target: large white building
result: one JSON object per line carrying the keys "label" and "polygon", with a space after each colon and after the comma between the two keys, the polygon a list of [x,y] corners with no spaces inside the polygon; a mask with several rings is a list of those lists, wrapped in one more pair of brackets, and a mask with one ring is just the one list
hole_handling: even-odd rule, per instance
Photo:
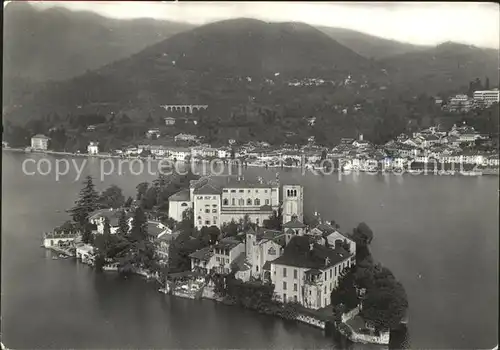
{"label": "large white building", "polygon": [[99,149],[98,142],[90,142],[88,146],[87,145],[87,150],[89,155],[97,155],[99,153]]}
{"label": "large white building", "polygon": [[343,270],[355,263],[355,256],[344,249],[342,245],[338,244],[333,247],[325,247],[317,237],[310,235],[292,237],[284,250],[283,255],[272,261],[270,274],[272,282],[275,286],[275,298],[282,302],[296,302],[308,308],[317,309],[325,307],[331,304],[330,295],[333,289],[337,286],[339,277]]}
{"label": "large white building", "polygon": [[498,90],[486,90],[484,91],[475,91],[473,95],[474,100],[480,102],[482,102],[486,104],[499,103],[500,99],[500,91]]}
{"label": "large white building", "polygon": [[[214,226],[221,227],[222,224],[231,222],[233,220],[238,221],[247,215],[253,223],[261,226],[280,206],[280,187],[278,182],[265,182],[261,180],[250,181],[238,176],[209,176],[190,182],[189,196],[184,190],[169,198],[169,216],[177,221],[181,221],[183,212],[188,208],[193,207],[194,223],[196,228],[200,229],[204,226]],[[294,214],[302,221],[303,215],[303,190],[301,185],[285,185],[282,201],[284,222],[290,221]]]}

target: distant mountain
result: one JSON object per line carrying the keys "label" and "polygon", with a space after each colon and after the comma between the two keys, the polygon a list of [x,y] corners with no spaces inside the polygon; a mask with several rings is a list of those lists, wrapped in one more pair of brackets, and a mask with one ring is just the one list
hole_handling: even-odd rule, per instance
{"label": "distant mountain", "polygon": [[202,26],[175,36],[170,39],[149,47],[133,58],[136,64],[141,64],[141,61],[155,59],[156,61],[173,62],[178,69],[234,76],[273,74],[277,72],[306,74],[313,71],[339,70],[346,71],[353,69],[357,69],[368,64],[367,60],[344,46],[338,43],[314,27],[303,23],[268,23],[253,19],[240,18],[222,21]]}
{"label": "distant mountain", "polygon": [[93,70],[109,63],[129,56],[140,51],[148,46],[163,40],[179,32],[192,28],[192,26],[187,24],[149,19],[125,20],[119,20],[103,17],[91,12],[76,12],[61,8],[53,8],[41,11],[24,2],[11,2],[4,9],[4,36],[3,57],[4,77],[9,78],[14,77],[32,81],[61,80],[82,74],[88,70]]}
{"label": "distant mountain", "polygon": [[406,53],[420,51],[430,48],[429,46],[421,46],[387,39],[348,29],[321,26],[317,26],[317,28],[341,44],[347,47],[361,55],[367,58],[379,59],[401,54]]}
{"label": "distant mountain", "polygon": [[41,91],[23,99],[21,104],[25,107],[30,106],[35,111],[41,111],[42,106],[49,108],[63,107],[72,108],[81,105],[126,105],[145,108],[166,103],[191,103],[236,105],[248,102],[251,97],[259,96],[261,102],[266,99],[273,103],[285,103],[262,87],[266,78],[284,81],[292,78],[345,76],[354,73],[368,72],[374,69],[370,61],[335,41],[314,27],[301,23],[269,23],[252,19],[235,19],[213,23],[180,33],[151,46],[129,57],[63,82],[46,85]]}
{"label": "distant mountain", "polygon": [[500,63],[498,50],[479,48],[474,46],[447,42],[435,47],[421,51],[403,54],[387,58],[379,61],[387,68],[388,74],[393,82],[404,90],[423,91],[433,94],[463,86],[467,86],[469,82],[477,78],[483,79],[488,76],[493,87],[498,85]]}

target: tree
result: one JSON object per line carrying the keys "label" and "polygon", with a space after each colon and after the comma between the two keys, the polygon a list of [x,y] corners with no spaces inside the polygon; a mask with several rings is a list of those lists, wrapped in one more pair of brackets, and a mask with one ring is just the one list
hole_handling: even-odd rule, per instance
{"label": "tree", "polygon": [[204,226],[200,231],[200,240],[206,244],[207,245],[211,245],[216,243],[219,237],[221,232],[217,226],[212,226],[208,227]]}
{"label": "tree", "polygon": [[81,240],[82,238],[82,242],[86,244],[90,244],[93,243],[93,238],[91,226],[89,223],[85,223],[84,225],[83,223],[82,235]]}
{"label": "tree", "polygon": [[143,197],[146,193],[149,187],[149,183],[147,182],[143,182],[139,184],[138,184],[136,188],[137,190],[137,194],[136,198],[138,201],[142,200]]}
{"label": "tree", "polygon": [[369,245],[373,239],[373,233],[366,223],[362,222],[353,230],[353,238],[357,244],[365,246]]}
{"label": "tree", "polygon": [[249,214],[245,214],[243,218],[241,219],[240,220],[240,230],[244,232],[245,232],[252,228],[255,228],[255,224],[251,222],[251,220]]}
{"label": "tree", "polygon": [[125,236],[128,234],[129,230],[129,226],[127,221],[127,217],[125,211],[121,210],[118,222],[118,227],[117,234],[121,236]]}
{"label": "tree", "polygon": [[378,288],[367,289],[367,293],[363,302],[362,317],[374,325],[377,330],[389,330],[395,328],[397,328],[406,315],[408,304],[406,293],[402,285],[398,282],[394,280],[384,280],[388,282],[386,286],[382,286]]}
{"label": "tree", "polygon": [[141,205],[144,209],[149,210],[153,209],[157,204],[158,195],[159,189],[156,187],[151,187],[147,189],[146,193],[142,196],[141,201]]}
{"label": "tree", "polygon": [[274,210],[273,213],[269,218],[269,219],[264,221],[264,227],[268,229],[275,230],[282,230],[282,223],[283,219],[282,214],[282,209],[281,207],[277,209],[279,210]]}
{"label": "tree", "polygon": [[136,241],[143,241],[147,240],[147,219],[145,214],[142,208],[138,207],[135,211],[132,221],[131,234],[131,240]]}
{"label": "tree", "polygon": [[232,222],[226,223],[224,223],[221,228],[221,232],[222,232],[224,237],[229,237],[236,236],[238,233],[238,224],[233,220],[230,221]]}
{"label": "tree", "polygon": [[357,293],[355,285],[355,276],[353,272],[353,268],[347,268],[342,271],[339,278],[337,287],[331,291],[331,305],[344,305],[348,311],[354,308],[358,305],[358,300]]}
{"label": "tree", "polygon": [[84,186],[79,194],[79,199],[75,202],[75,206],[69,211],[74,221],[80,224],[81,228],[86,224],[88,220],[89,214],[98,208],[99,197],[94,187],[93,181],[91,176],[87,176],[84,182]]}
{"label": "tree", "polygon": [[125,199],[122,193],[122,189],[115,185],[112,185],[102,192],[99,201],[102,208],[119,208],[123,206]]}
{"label": "tree", "polygon": [[125,202],[124,205],[125,208],[130,208],[133,202],[133,199],[130,195]]}

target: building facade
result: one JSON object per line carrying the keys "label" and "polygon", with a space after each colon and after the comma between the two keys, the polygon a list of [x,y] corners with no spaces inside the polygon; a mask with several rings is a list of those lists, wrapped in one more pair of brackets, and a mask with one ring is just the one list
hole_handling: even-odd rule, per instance
{"label": "building facade", "polygon": [[477,101],[482,102],[488,105],[495,103],[499,103],[500,99],[500,91],[498,90],[488,90],[484,91],[475,91],[473,95],[474,100]]}
{"label": "building facade", "polygon": [[46,136],[41,134],[37,134],[31,138],[31,148],[35,149],[36,150],[47,150],[48,148],[48,143],[50,139],[50,138]]}
{"label": "building facade", "polygon": [[88,146],[87,145],[87,150],[89,155],[97,155],[99,153],[99,149],[98,142],[90,142]]}
{"label": "building facade", "polygon": [[338,284],[338,280],[343,270],[351,266],[355,261],[354,256],[339,246],[329,248],[315,242],[316,240],[310,235],[293,237],[286,247],[282,256],[271,262],[271,279],[275,287],[275,298],[282,302],[296,302],[307,308],[316,309],[322,308],[331,304],[330,296],[331,292]]}
{"label": "building facade", "polygon": [[284,223],[291,221],[295,215],[298,221],[303,222],[303,187],[300,185],[283,185],[283,194],[282,205],[283,213],[282,211],[283,219]]}

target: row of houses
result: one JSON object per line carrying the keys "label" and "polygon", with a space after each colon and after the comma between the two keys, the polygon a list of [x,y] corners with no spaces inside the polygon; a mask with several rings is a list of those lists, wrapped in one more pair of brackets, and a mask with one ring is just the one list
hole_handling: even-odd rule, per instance
{"label": "row of houses", "polygon": [[261,227],[242,232],[236,237],[224,238],[212,246],[204,248],[190,255],[192,272],[207,274],[212,271],[222,274],[227,274],[234,271],[236,278],[243,281],[258,280],[264,283],[272,283],[275,287],[275,299],[284,302],[296,302],[307,308],[316,309],[327,307],[331,303],[330,296],[331,292],[338,284],[339,278],[343,270],[355,264],[356,245],[350,236],[341,232],[335,227],[327,223],[320,223],[311,230],[294,216],[291,220],[285,223],[281,231],[265,229]]}

